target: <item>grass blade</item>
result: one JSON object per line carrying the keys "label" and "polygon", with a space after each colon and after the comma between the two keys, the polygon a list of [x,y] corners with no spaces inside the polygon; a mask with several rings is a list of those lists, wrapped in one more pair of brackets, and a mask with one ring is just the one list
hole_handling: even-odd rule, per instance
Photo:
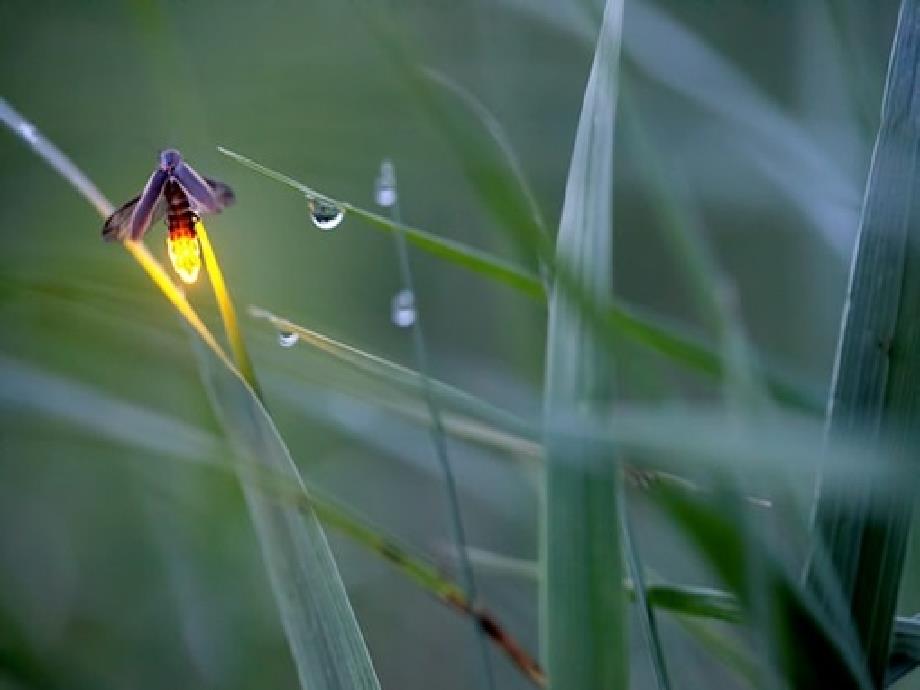
{"label": "grass blade", "polygon": [[[453,540],[459,556],[461,581],[468,601],[475,602],[479,598],[475,574],[466,553],[467,536],[455,476],[447,446],[442,411],[436,400],[429,375],[428,354],[423,327],[423,315],[417,305],[413,321],[409,326],[411,331],[413,357],[418,370],[417,377],[431,424],[429,431],[443,480]],[[397,252],[397,259],[402,288],[415,298],[416,291],[408,248],[404,232],[400,231],[394,235]],[[488,690],[495,690],[495,682],[491,659],[483,630],[479,622],[475,621],[472,630],[479,648],[483,677]],[[393,167],[392,187],[395,197],[390,212],[392,219],[398,223],[400,219],[395,167]]]}
{"label": "grass blade", "polygon": [[[239,461],[228,459],[222,439],[185,422],[104,393],[84,384],[42,370],[22,361],[0,356],[0,407],[34,410],[51,418],[68,422],[98,438],[136,450],[238,476],[241,470]],[[543,684],[543,674],[539,666],[492,613],[471,603],[459,586],[440,572],[434,565],[350,510],[309,487],[309,496],[294,483],[268,468],[255,468],[252,487],[272,502],[301,510],[312,510],[326,528],[334,530],[392,565],[401,574],[453,610],[474,619],[491,640],[525,676],[538,685]]]}
{"label": "grass blade", "polygon": [[[770,624],[770,629],[756,631],[769,638],[778,657],[772,659],[793,688],[849,687],[869,688],[871,684],[856,646],[850,643],[849,636],[832,624],[822,609],[771,554],[755,533],[734,521],[737,512],[717,501],[705,503],[667,485],[659,484],[651,494],[697,547],[729,589],[737,595],[746,621]],[[770,603],[765,620],[754,614],[761,599]],[[758,570],[752,573],[747,549],[756,549]]]}
{"label": "grass blade", "polygon": [[[312,690],[377,690],[380,685],[320,524],[311,510],[303,515],[290,507],[273,505],[244,481],[262,463],[292,480],[306,493],[297,469],[254,388],[256,381],[235,321],[235,312],[215,257],[205,234],[205,257],[234,353],[251,385],[239,373],[177,287],[141,242],[125,242],[125,246],[199,337],[192,340],[200,360],[202,376],[216,412],[244,463],[240,467],[243,486],[260,541],[302,687]],[[43,138],[3,100],[0,104],[0,118],[92,202],[103,217],[112,210],[110,204],[66,156]]]}
{"label": "grass blade", "polygon": [[[445,75],[432,69],[427,69],[422,72],[431,82],[441,87],[462,103],[478,120],[494,146],[496,159],[502,160],[509,176],[516,184],[520,198],[514,207],[529,209],[529,218],[526,222],[530,223],[543,234],[547,234],[546,223],[532,190],[517,156],[514,151],[507,134],[496,117],[471,93]],[[468,155],[469,149],[461,146],[463,155]],[[486,190],[480,189],[480,194],[484,191],[493,192],[491,188]]]}
{"label": "grass blade", "polygon": [[[571,690],[611,690],[628,687],[628,660],[625,598],[620,584],[623,570],[618,523],[619,467],[608,461],[588,470],[599,449],[588,442],[564,444],[551,434],[546,437],[545,492],[542,519],[541,561],[544,574],[541,584],[542,643],[550,687]],[[569,171],[557,243],[557,261],[571,267],[580,286],[596,301],[605,301],[612,292],[612,202],[614,126],[623,11],[622,0],[608,0],[586,89]],[[557,284],[550,297],[545,386],[545,413],[548,418],[573,408],[587,410],[592,418],[602,418],[610,401],[608,362],[587,323],[584,313]]]}
{"label": "grass blade", "polygon": [[888,687],[920,665],[920,617],[916,616],[912,618],[900,618],[896,621],[895,630],[895,635],[885,677],[885,686]]}
{"label": "grass blade", "polygon": [[390,233],[402,232],[408,242],[433,255],[515,288],[532,297],[542,299],[544,294],[543,285],[537,276],[500,259],[493,257],[482,251],[394,221],[382,215],[369,211],[345,201],[336,199],[315,190],[283,174],[256,162],[240,154],[219,146],[218,151],[244,166],[290,187],[298,191],[309,199],[321,200],[364,220],[372,227]]}
{"label": "grass blade", "polygon": [[[299,336],[299,340],[351,366],[380,380],[395,384],[415,393],[421,393],[421,384],[418,372],[290,321],[259,307],[250,307],[250,314],[257,318],[264,319],[279,331],[295,333]],[[509,431],[527,440],[536,439],[538,434],[533,425],[511,413],[451,385],[429,378],[429,385],[438,402],[461,412],[487,421],[504,431]]]}
{"label": "grass blade", "polygon": [[[879,130],[870,170],[836,360],[828,425],[829,437],[842,433],[861,433],[873,440],[883,431],[889,431],[893,458],[912,467],[916,446],[910,429],[920,421],[920,369],[915,355],[920,347],[920,331],[916,316],[920,309],[920,221],[917,212],[916,188],[920,182],[920,106],[916,95],[920,86],[920,1],[904,0],[893,40]],[[822,487],[818,496],[815,525],[837,575],[864,650],[873,681],[881,685],[885,674],[910,525],[911,502],[893,499],[888,491],[868,480],[842,494]],[[807,575],[816,593],[823,595],[813,566]]]}
{"label": "grass blade", "polygon": [[251,513],[302,687],[333,690],[351,688],[376,690],[379,686],[368,652],[322,529],[312,508],[299,510],[273,501],[256,488],[263,469],[287,480],[303,494],[308,495],[298,471],[271,419],[255,393],[242,378],[222,365],[210,352],[194,340],[204,382],[218,417],[240,461],[238,467],[245,497]]}
{"label": "grass blade", "polygon": [[[712,377],[722,376],[724,364],[718,352],[677,325],[647,314],[610,295],[599,301],[588,299],[564,267],[556,266],[558,285],[575,296],[591,317],[588,325],[602,336],[604,342],[611,343],[622,335],[693,371]],[[322,200],[365,220],[374,227],[390,233],[403,232],[410,243],[425,251],[516,289],[534,298],[543,299],[546,293],[539,277],[473,248],[439,237],[435,234],[397,223],[388,218],[347,202],[332,198],[290,177],[225,148],[218,147],[219,151],[242,165],[292,188],[309,198]],[[819,414],[824,407],[820,394],[803,388],[761,363],[758,370],[776,399],[792,407]],[[554,263],[553,256],[544,257],[544,265],[549,266]]]}
{"label": "grass blade", "polygon": [[640,626],[645,637],[651,664],[659,690],[669,690],[670,686],[669,676],[653,608],[649,600],[643,567],[625,503],[625,493],[621,491],[619,498],[620,520],[624,545],[624,552],[633,585],[632,590],[633,598],[639,609]]}

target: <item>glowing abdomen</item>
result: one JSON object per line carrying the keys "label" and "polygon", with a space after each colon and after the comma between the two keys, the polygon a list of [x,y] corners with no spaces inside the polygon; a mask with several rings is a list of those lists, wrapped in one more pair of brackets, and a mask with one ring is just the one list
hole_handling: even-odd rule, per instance
{"label": "glowing abdomen", "polygon": [[196,281],[201,268],[201,257],[200,246],[195,229],[194,221],[189,212],[177,217],[171,215],[168,219],[167,249],[170,260],[175,271],[185,283],[191,284]]}

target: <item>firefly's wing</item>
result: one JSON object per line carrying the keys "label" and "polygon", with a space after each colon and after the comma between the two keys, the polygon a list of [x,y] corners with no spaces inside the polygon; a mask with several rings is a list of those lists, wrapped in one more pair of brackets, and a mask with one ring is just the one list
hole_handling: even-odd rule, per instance
{"label": "firefly's wing", "polygon": [[186,162],[181,162],[173,168],[172,175],[180,185],[195,210],[200,213],[212,213],[219,210],[220,204],[214,192],[205,180],[190,166]]}
{"label": "firefly's wing", "polygon": [[[114,211],[112,215],[107,219],[102,231],[102,238],[107,241],[122,241],[130,237],[130,224],[136,207],[141,197],[138,195]],[[156,204],[150,219],[150,224],[154,224],[165,215],[167,208],[165,197],[161,197]]]}
{"label": "firefly's wing", "polygon": [[159,169],[152,174],[138,200],[131,218],[130,227],[130,238],[136,241],[141,239],[151,224],[156,206],[163,197],[163,190],[169,175],[166,171]]}
{"label": "firefly's wing", "polygon": [[219,181],[206,177],[204,179],[212,191],[218,203],[218,211],[235,203],[235,194],[229,186]]}

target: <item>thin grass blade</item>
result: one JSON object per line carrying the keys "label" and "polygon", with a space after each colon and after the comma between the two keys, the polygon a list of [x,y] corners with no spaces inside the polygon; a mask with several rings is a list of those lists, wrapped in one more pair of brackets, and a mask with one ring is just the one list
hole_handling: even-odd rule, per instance
{"label": "thin grass blade", "polygon": [[643,565],[627,511],[625,491],[619,497],[620,521],[624,546],[624,555],[629,567],[633,598],[639,609],[640,628],[645,638],[652,668],[659,690],[667,690],[671,687],[666,660],[659,634],[654,610],[649,600]]}
{"label": "thin grass blade", "polygon": [[455,241],[442,238],[434,234],[396,222],[385,216],[364,209],[346,201],[335,199],[229,149],[219,146],[218,151],[244,166],[290,187],[298,191],[309,199],[319,200],[364,220],[372,227],[390,233],[402,232],[408,242],[429,253],[519,290],[531,297],[542,299],[544,295],[543,286],[538,276],[501,259],[493,257],[482,251]]}
{"label": "thin grass blade", "polygon": [[[395,384],[417,394],[421,394],[421,384],[418,372],[290,321],[259,307],[252,306],[249,311],[253,317],[267,320],[276,330],[298,334],[299,341],[319,350],[379,380]],[[430,387],[439,404],[444,404],[455,410],[487,421],[502,430],[519,435],[521,439],[532,440],[539,435],[533,425],[513,414],[460,389],[435,379],[428,378]]]}

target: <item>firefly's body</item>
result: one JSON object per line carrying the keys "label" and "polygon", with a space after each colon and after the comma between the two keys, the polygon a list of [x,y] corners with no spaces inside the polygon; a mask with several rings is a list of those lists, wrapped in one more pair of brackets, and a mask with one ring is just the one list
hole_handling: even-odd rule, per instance
{"label": "firefly's body", "polygon": [[234,201],[233,192],[227,185],[201,176],[183,160],[178,150],[168,149],[160,153],[158,167],[151,176],[142,193],[115,211],[105,223],[102,233],[105,240],[140,240],[154,222],[165,216],[168,228],[167,244],[169,256],[176,271],[183,280],[190,283],[195,281],[201,266],[200,251],[196,228],[202,214],[218,212]]}
{"label": "firefly's body", "polygon": [[172,264],[179,275],[187,282],[194,282],[200,267],[200,251],[196,228],[199,218],[192,210],[188,197],[177,182],[170,178],[164,188],[164,194],[167,204],[166,220],[168,228],[167,248]]}

